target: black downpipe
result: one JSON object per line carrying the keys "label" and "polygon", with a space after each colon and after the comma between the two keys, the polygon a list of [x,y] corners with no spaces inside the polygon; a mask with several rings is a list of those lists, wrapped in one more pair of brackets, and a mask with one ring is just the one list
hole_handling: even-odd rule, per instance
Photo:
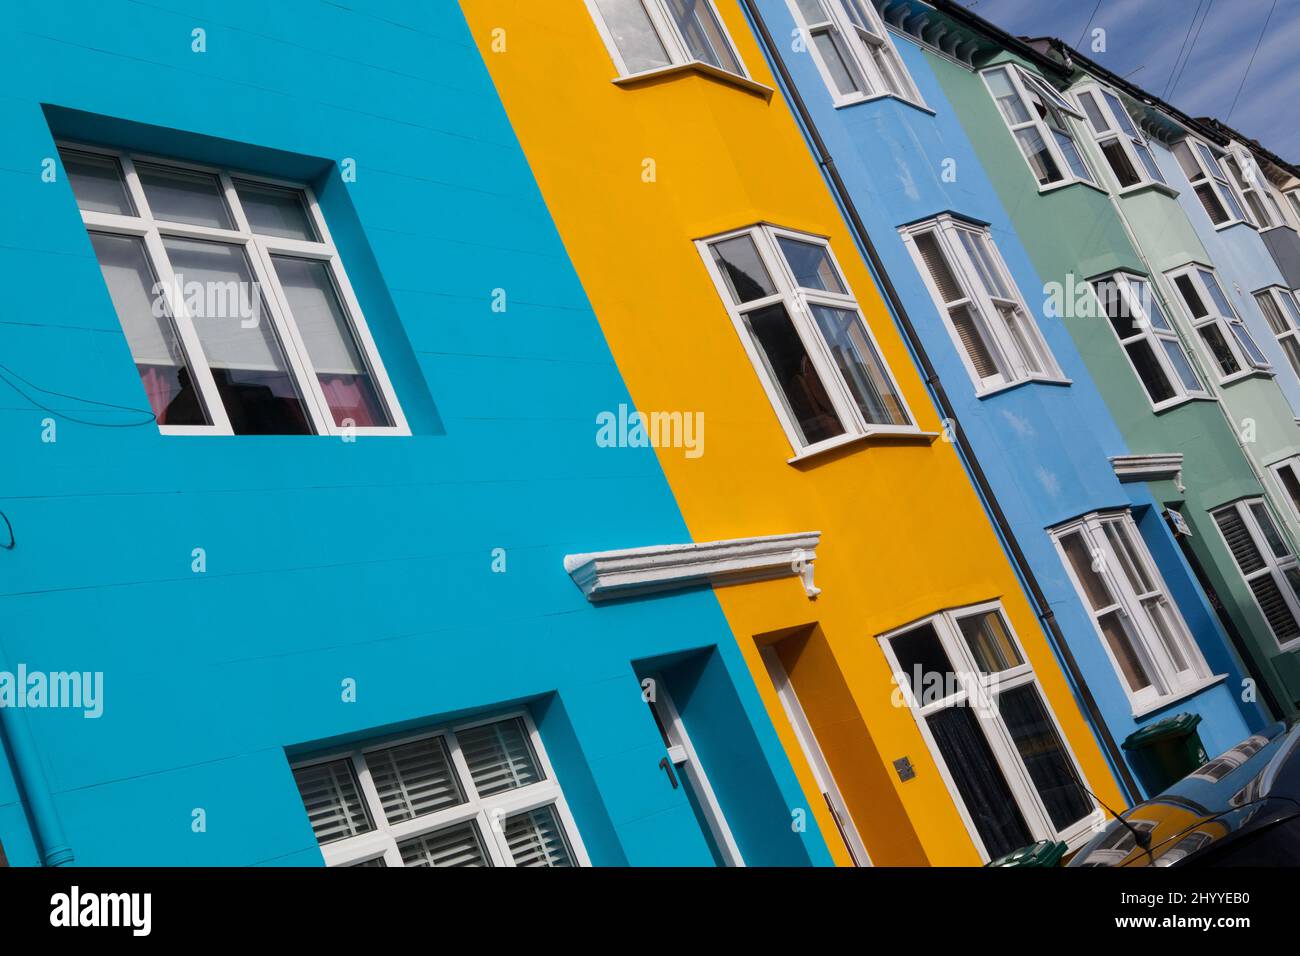
{"label": "black downpipe", "polygon": [[914,354],[920,362],[925,379],[943,416],[952,423],[960,453],[1031,595],[1041,621],[1049,631],[1101,742],[1117,772],[1131,804],[1142,800],[1142,792],[1130,771],[1120,748],[1105,722],[1099,708],[1010,524],[958,421],[953,407],[899,295],[857,210],[856,206],[802,97],[795,85],[779,49],[753,0],[740,0],[780,78],[784,91],[813,147],[816,159],[829,180],[859,244],[865,252]]}

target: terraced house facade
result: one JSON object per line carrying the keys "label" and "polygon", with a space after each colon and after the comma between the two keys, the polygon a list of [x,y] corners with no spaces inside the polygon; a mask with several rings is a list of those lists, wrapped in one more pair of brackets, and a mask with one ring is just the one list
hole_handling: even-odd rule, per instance
{"label": "terraced house facade", "polygon": [[13,865],[668,866],[980,865],[1042,840],[1076,850],[1123,808],[1165,789],[1134,741],[1173,718],[1195,724],[1208,759],[1300,706],[1300,174],[1282,159],[1218,122],[1187,117],[1054,40],[1013,38],[950,0],[485,0],[416,4],[110,2],[80,6],[21,4],[0,36],[0,115],[9,134],[0,179],[11,213],[0,226],[0,268],[14,294],[0,322],[0,431],[11,465],[0,499],[0,859]]}

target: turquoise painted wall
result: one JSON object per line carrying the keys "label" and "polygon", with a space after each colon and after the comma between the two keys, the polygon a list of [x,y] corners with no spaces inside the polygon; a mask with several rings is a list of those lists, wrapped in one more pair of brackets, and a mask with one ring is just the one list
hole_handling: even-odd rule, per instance
{"label": "turquoise painted wall", "polygon": [[[718,769],[719,792],[749,863],[830,863],[816,826],[794,834],[789,814],[803,799],[711,591],[591,607],[561,567],[565,553],[689,540],[652,450],[597,448],[595,414],[630,401],[456,5],[370,1],[362,7],[315,3],[175,0],[164,6],[129,3],[24,4],[7,11],[0,51],[0,185],[8,212],[0,221],[0,271],[10,292],[0,331],[5,376],[33,387],[1,390],[0,431],[7,467],[0,498],[18,545],[0,553],[0,667],[104,672],[105,708],[97,721],[68,710],[23,711],[77,864],[320,864],[321,857],[291,775],[288,755],[519,701],[531,708],[594,863],[710,863],[707,845],[684,797],[657,767],[663,751],[632,662],[691,652],[698,672],[686,718],[700,751],[730,756]],[[142,408],[146,400],[67,182],[42,182],[42,161],[55,155],[51,123],[62,134],[311,182],[415,434],[397,439],[161,437],[155,426],[109,427],[140,416],[87,402]],[[34,864],[39,856],[7,762],[0,759],[0,838],[12,864]],[[191,549],[206,549],[207,573],[191,573]],[[342,182],[338,161],[356,159],[357,181]],[[506,549],[507,572],[491,573],[493,548]],[[192,809],[206,810],[207,833],[191,832]],[[342,679],[357,681],[356,703],[341,701]],[[41,442],[44,418],[56,419],[57,442]],[[206,30],[206,53],[192,52],[192,29]],[[496,288],[509,295],[505,314],[490,309]]]}

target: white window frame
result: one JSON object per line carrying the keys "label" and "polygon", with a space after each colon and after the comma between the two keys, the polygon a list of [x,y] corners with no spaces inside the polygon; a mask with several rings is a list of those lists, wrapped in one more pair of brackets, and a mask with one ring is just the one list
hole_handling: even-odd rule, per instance
{"label": "white window frame", "polygon": [[[1221,527],[1215,522],[1220,538],[1251,593],[1254,601],[1280,650],[1289,651],[1300,648],[1300,633],[1284,642],[1273,630],[1249,583],[1266,575],[1271,575],[1274,583],[1295,620],[1300,624],[1300,600],[1288,580],[1287,571],[1300,571],[1300,563],[1283,533],[1284,524],[1279,521],[1264,498],[1246,498],[1210,511],[1212,517],[1223,511],[1235,511],[1247,530],[1257,551],[1264,561],[1263,567],[1247,573],[1237,563]],[[1270,546],[1252,511],[1251,505],[1261,505],[1288,552],[1286,556],[1278,556]]]}
{"label": "white window frame", "polygon": [[1228,150],[1225,160],[1229,162],[1229,169],[1234,178],[1238,193],[1244,201],[1244,209],[1254,225],[1263,232],[1289,223],[1276,195],[1253,154],[1243,147],[1235,145]]}
{"label": "white window frame", "polygon": [[[787,0],[791,12],[804,37],[805,45],[823,78],[837,108],[881,98],[895,98],[928,109],[882,20],[870,0],[810,0],[820,4],[826,16],[814,23],[808,20],[798,0]],[[839,90],[815,40],[818,35],[827,35],[845,60],[846,67],[865,88],[847,94]],[[865,28],[856,21],[847,8],[851,5],[868,24]]]}
{"label": "white window frame", "polygon": [[1272,286],[1256,291],[1253,295],[1295,375],[1300,378],[1300,294],[1280,286]]}
{"label": "white window frame", "polygon": [[[1162,187],[1176,193],[1169,185],[1155,158],[1149,144],[1116,92],[1098,83],[1089,83],[1074,90],[1074,97],[1079,103],[1085,120],[1084,124],[1089,130],[1101,156],[1103,165],[1108,168],[1118,194],[1122,195],[1153,185]],[[1104,149],[1112,141],[1119,145],[1138,181],[1127,186],[1122,185]],[[1094,103],[1099,115],[1095,118],[1087,108],[1087,102]],[[1098,129],[1098,118],[1105,125]]]}
{"label": "white window frame", "polygon": [[[1211,398],[1210,394],[1201,381],[1201,374],[1173,325],[1168,307],[1159,301],[1153,278],[1123,271],[1089,279],[1101,311],[1149,400],[1154,411],[1160,411],[1192,399]],[[1128,346],[1142,341],[1147,343],[1175,394],[1170,398],[1158,401],[1152,396],[1128,351]],[[1097,285],[1107,281],[1114,282],[1124,304],[1133,318],[1134,333],[1125,339],[1108,319]],[[1175,368],[1168,352],[1170,346],[1179,349],[1198,383],[1197,389],[1190,388]],[[1155,306],[1164,317],[1167,327],[1162,329],[1152,320],[1144,298],[1138,290],[1139,285],[1145,286]]]}
{"label": "white window frame", "polygon": [[[1228,173],[1223,170],[1220,158],[1223,152],[1194,137],[1188,136],[1173,145],[1172,151],[1189,184],[1198,196],[1198,200],[1215,230],[1222,230],[1238,223],[1252,225],[1246,205]],[[1199,189],[1207,189],[1216,197],[1216,201],[1227,218],[1222,222],[1216,223],[1205,206],[1205,200]],[[1185,157],[1190,157],[1194,168],[1190,172]]]}
{"label": "white window frame", "polygon": [[873,866],[868,852],[823,752],[789,675],[774,645],[760,647],[760,653],[797,741],[850,856],[856,866]]}
{"label": "white window frame", "polygon": [[[1167,273],[1166,277],[1174,290],[1179,308],[1196,330],[1205,356],[1220,384],[1228,384],[1258,373],[1272,374],[1272,367],[1227,296],[1214,268],[1198,263],[1193,263]],[[1206,337],[1206,328],[1215,327],[1232,353],[1238,368],[1231,372],[1224,372]],[[1180,277],[1189,279],[1207,313],[1204,317],[1196,317],[1178,284]],[[1218,297],[1228,306],[1230,314],[1223,315],[1218,303]],[[1214,283],[1220,296],[1211,295],[1210,280]],[[1258,356],[1251,356],[1251,347]]]}
{"label": "white window frame", "polygon": [[689,734],[672,698],[662,674],[654,674],[649,677],[653,681],[654,697],[648,703],[656,715],[666,737],[668,757],[675,773],[680,777],[685,777],[692,788],[714,842],[728,867],[742,867],[746,865],[706,771],[692,744]]}
{"label": "white window frame", "polygon": [[[1030,381],[1069,384],[1040,330],[987,227],[944,215],[932,220],[906,227],[901,232],[904,241],[979,395],[984,396]],[[916,244],[916,236],[932,233],[963,295],[961,299],[945,303],[941,290],[930,273]],[[969,306],[973,321],[997,369],[995,374],[981,377],[950,316],[951,309]],[[993,271],[993,281],[1002,283],[1002,290],[992,289],[983,277],[985,269],[975,263],[961,233],[971,234],[989,256],[985,267]],[[1020,336],[1008,323],[1003,309],[1019,314]],[[1035,357],[1044,370],[1034,373],[1025,358],[1026,351]]]}
{"label": "white window frame", "polygon": [[[177,297],[176,277],[163,244],[164,237],[215,241],[242,249],[254,280],[262,290],[262,317],[270,323],[285,358],[286,370],[298,389],[309,426],[315,435],[352,436],[410,436],[409,428],[313,191],[305,184],[249,174],[234,170],[62,140],[56,142],[57,149],[108,157],[117,162],[136,215],[123,215],[78,209],[87,232],[139,238],[156,281],[162,288],[187,365],[212,425],[157,425],[163,435],[234,435],[233,430],[193,322],[182,297]],[[325,263],[377,393],[393,422],[392,426],[349,426],[336,424],[278,278],[271,256],[279,254]],[[136,162],[216,176],[235,229],[226,229],[155,219],[135,167]],[[234,186],[235,181],[299,191],[319,242],[253,233]]]}
{"label": "white window frame", "polygon": [[586,0],[587,6],[597,29],[607,48],[621,78],[643,77],[685,66],[698,66],[711,71],[752,81],[747,67],[717,8],[715,0],[698,0],[709,8],[730,53],[739,67],[739,73],[694,57],[676,22],[664,5],[664,0],[640,0],[652,26],[670,61],[668,65],[633,72],[629,70],[616,41],[594,0]]}
{"label": "white window frame", "polygon": [[[1082,607],[1089,613],[1098,639],[1110,662],[1136,717],[1190,695],[1216,680],[1171,594],[1129,510],[1094,512],[1048,530]],[[1094,569],[1109,590],[1115,603],[1095,609],[1065,550],[1063,538],[1077,533],[1087,547]],[[1122,624],[1129,644],[1152,683],[1138,691],[1132,689],[1100,624],[1102,616],[1115,615]],[[1106,532],[1107,524],[1126,541],[1142,567],[1136,569],[1152,587],[1140,592],[1124,569],[1128,558],[1119,554]],[[1179,672],[1154,620],[1159,615],[1189,667]]]}
{"label": "white window frame", "polygon": [[[1087,122],[1082,113],[1048,82],[1014,63],[1004,61],[979,72],[999,116],[1007,127],[1033,178],[1040,193],[1079,183],[1099,188],[1095,173],[1090,166],[1085,152],[1079,147],[1079,136],[1071,120]],[[1036,130],[1061,174],[1061,179],[1040,183],[1017,132],[1030,128]],[[1030,118],[1026,121],[1013,123],[1003,110],[989,80],[990,74],[1005,72],[1019,100],[1021,107]],[[1064,135],[1071,140],[1085,174],[1081,176],[1073,169],[1057,139],[1056,130],[1043,118],[1038,116],[1033,104],[1035,98],[1042,101],[1047,111],[1054,113]]]}
{"label": "white window frame", "polygon": [[[381,857],[387,867],[404,867],[397,843],[438,830],[472,821],[492,867],[515,867],[505,839],[504,822],[510,816],[553,805],[576,866],[591,866],[574,820],[530,714],[524,710],[512,710],[399,737],[368,741],[361,746],[335,750],[292,762],[293,769],[348,759],[352,765],[360,793],[375,828],[371,831],[319,845],[327,867],[349,867]],[[394,824],[387,823],[382,803],[365,760],[365,754],[436,737],[443,737],[453,770],[466,798],[465,802]],[[457,731],[517,718],[521,720],[544,780],[486,797],[479,797],[456,736]]]}
{"label": "white window frame", "polygon": [[[1277,485],[1281,499],[1289,504],[1293,521],[1300,523],[1300,454],[1280,460],[1269,465],[1268,469]],[[1289,476],[1292,480],[1289,484],[1284,476]],[[1294,485],[1295,492],[1291,491]]]}
{"label": "white window frame", "polygon": [[1295,228],[1300,232],[1300,186],[1283,191],[1283,195],[1289,204]]}
{"label": "white window frame", "polygon": [[[881,435],[921,435],[904,395],[826,237],[787,229],[764,222],[695,241],[696,247],[741,340],[795,454],[792,462],[862,438]],[[768,372],[765,361],[746,324],[744,315],[773,304],[783,304],[810,358],[844,430],[841,434],[805,445],[798,425],[786,410],[781,387]],[[818,304],[855,313],[909,424],[902,425],[874,424],[865,420],[812,315],[809,304]],[[750,236],[776,289],[774,294],[737,305],[711,251],[712,245],[741,236]],[[845,291],[844,295],[800,287],[777,241],[779,236],[823,247]]]}
{"label": "white window frame", "polygon": [[[897,679],[898,685],[955,805],[981,858],[987,862],[991,858],[925,719],[938,711],[954,707],[980,707],[977,719],[1002,774],[1034,839],[1064,841],[1073,850],[1092,836],[1104,818],[1082,768],[1000,600],[941,611],[882,634],[877,639],[896,678],[902,668],[893,649],[892,639],[932,624],[957,677],[957,691],[935,701],[919,702],[909,680]],[[1083,795],[1094,810],[1058,832],[1003,719],[996,711],[996,695],[1032,683],[1071,766],[1085,790]],[[1022,663],[993,675],[982,673],[957,623],[965,618],[997,612],[1020,657]]]}

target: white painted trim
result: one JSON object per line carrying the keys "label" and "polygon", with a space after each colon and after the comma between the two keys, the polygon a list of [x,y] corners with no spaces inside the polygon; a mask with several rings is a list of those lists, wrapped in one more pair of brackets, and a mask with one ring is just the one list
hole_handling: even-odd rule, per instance
{"label": "white painted trim", "polygon": [[686,588],[706,584],[716,587],[784,577],[799,577],[810,599],[821,592],[813,583],[813,566],[821,531],[685,544],[665,545],[567,555],[564,560],[565,569],[590,602]]}
{"label": "white painted trim", "polygon": [[1184,457],[1182,453],[1154,453],[1114,456],[1109,458],[1116,476],[1120,482],[1124,483],[1166,480],[1173,480],[1179,492],[1186,491],[1182,479],[1182,472]]}

